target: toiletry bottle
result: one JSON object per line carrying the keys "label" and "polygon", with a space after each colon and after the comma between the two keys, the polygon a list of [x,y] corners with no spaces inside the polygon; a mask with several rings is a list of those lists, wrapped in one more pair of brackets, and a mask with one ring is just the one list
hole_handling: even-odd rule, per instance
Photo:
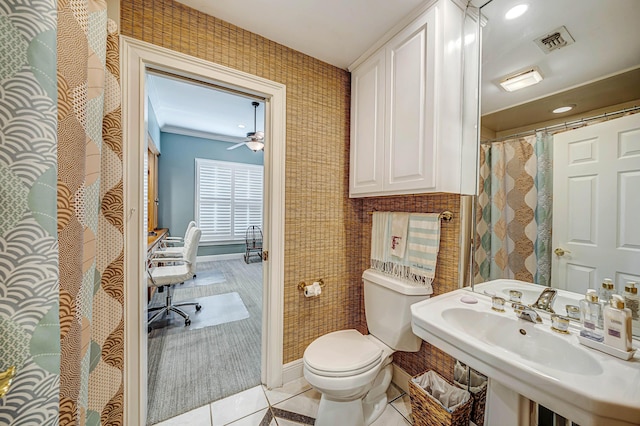
{"label": "toiletry bottle", "polygon": [[640,298],[638,294],[637,282],[627,282],[625,288],[624,295],[624,299],[625,305],[631,312],[633,322],[634,321],[640,320]]}
{"label": "toiletry bottle", "polygon": [[599,297],[601,304],[604,306],[608,305],[612,295],[615,293],[614,285],[611,279],[605,278],[602,283],[601,286]]}
{"label": "toiletry bottle", "polygon": [[598,300],[598,297],[595,289],[588,289],[584,299],[579,301],[582,327],[580,333],[581,336],[600,342],[603,342],[603,334],[600,323],[601,323],[601,306]]}
{"label": "toiletry bottle", "polygon": [[604,342],[605,344],[622,351],[628,351],[632,350],[632,334],[631,313],[630,309],[625,308],[623,297],[614,293],[609,304],[604,309]]}

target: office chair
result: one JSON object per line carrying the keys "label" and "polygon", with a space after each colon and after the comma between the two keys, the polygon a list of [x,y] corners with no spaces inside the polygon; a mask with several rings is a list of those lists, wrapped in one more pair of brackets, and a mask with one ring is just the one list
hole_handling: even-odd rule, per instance
{"label": "office chair", "polygon": [[195,221],[192,221],[188,225],[184,237],[167,237],[162,240],[160,247],[153,252],[153,256],[172,257],[184,257],[184,247],[188,238],[190,237],[190,233],[196,226]]}
{"label": "office chair", "polygon": [[196,226],[196,222],[193,220],[187,225],[187,229],[188,230],[184,231],[184,237],[165,237],[162,241],[162,242],[165,246],[184,245],[184,240],[187,235],[191,229],[192,228]]}
{"label": "office chair", "polygon": [[[159,292],[163,290],[167,292],[164,306],[150,308],[148,312],[158,311],[148,321],[149,324],[159,318],[165,313],[172,311],[182,316],[185,320],[185,326],[191,325],[191,321],[188,314],[178,307],[183,306],[187,306],[194,305],[197,312],[201,309],[201,305],[196,302],[190,302],[172,303],[172,297],[171,290],[174,285],[182,283],[195,275],[197,250],[201,235],[201,230],[195,226],[190,232],[192,237],[185,241],[185,254],[183,258],[153,257],[149,259],[150,266],[147,270],[148,276],[147,282],[148,286],[158,288]],[[165,266],[157,266],[160,262],[170,264]]]}

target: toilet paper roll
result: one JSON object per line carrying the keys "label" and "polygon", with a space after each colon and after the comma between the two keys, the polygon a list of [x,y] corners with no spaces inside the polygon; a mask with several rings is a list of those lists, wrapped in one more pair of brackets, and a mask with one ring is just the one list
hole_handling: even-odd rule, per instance
{"label": "toilet paper roll", "polygon": [[321,288],[318,282],[315,282],[311,285],[305,286],[304,289],[304,293],[305,297],[312,297],[319,296],[321,293]]}

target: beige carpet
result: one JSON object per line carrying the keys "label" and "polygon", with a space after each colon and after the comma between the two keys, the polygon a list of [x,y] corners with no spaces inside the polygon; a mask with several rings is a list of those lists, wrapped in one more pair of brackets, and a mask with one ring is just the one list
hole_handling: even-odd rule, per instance
{"label": "beige carpet", "polygon": [[[261,321],[262,317],[262,264],[258,262],[247,265],[242,259],[235,260],[199,263],[197,278],[174,289],[174,302],[201,299],[202,310],[196,314],[194,307],[185,307],[196,327],[185,327],[182,318],[174,314],[174,319],[163,319],[167,327],[154,327],[148,336],[148,424],[151,425],[260,384]],[[205,321],[219,322],[221,316],[208,314],[207,309],[215,309],[215,305],[206,306],[210,296],[232,297],[228,294],[237,293],[250,317],[243,319],[231,318],[230,322],[208,326]],[[152,303],[163,304],[164,293],[155,293]],[[207,320],[210,315],[217,320]]]}

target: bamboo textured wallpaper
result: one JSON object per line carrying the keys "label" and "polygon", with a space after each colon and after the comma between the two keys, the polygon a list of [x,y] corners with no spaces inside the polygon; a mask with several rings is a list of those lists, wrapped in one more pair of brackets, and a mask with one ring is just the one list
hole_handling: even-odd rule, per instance
{"label": "bamboo textured wallpaper", "polygon": [[[300,359],[306,346],[318,336],[338,329],[351,328],[363,329],[362,293],[361,274],[367,268],[371,220],[365,211],[374,207],[380,210],[388,206],[407,211],[437,211],[444,206],[458,215],[460,197],[456,195],[438,195],[415,197],[382,197],[367,199],[348,199],[350,76],[348,72],[325,63],[216,18],[199,12],[171,0],[129,0],[121,2],[121,33],[125,35],[282,83],[287,85],[285,262],[284,331],[284,363]],[[438,265],[440,271],[435,283],[444,283],[437,291],[457,286],[458,253],[455,248],[446,248]],[[321,297],[306,299],[296,286],[301,281],[311,281],[321,277],[326,284]],[[443,229],[443,241],[457,241],[460,223],[454,221]],[[416,359],[430,353],[430,348],[426,347],[403,364],[405,368]]]}

